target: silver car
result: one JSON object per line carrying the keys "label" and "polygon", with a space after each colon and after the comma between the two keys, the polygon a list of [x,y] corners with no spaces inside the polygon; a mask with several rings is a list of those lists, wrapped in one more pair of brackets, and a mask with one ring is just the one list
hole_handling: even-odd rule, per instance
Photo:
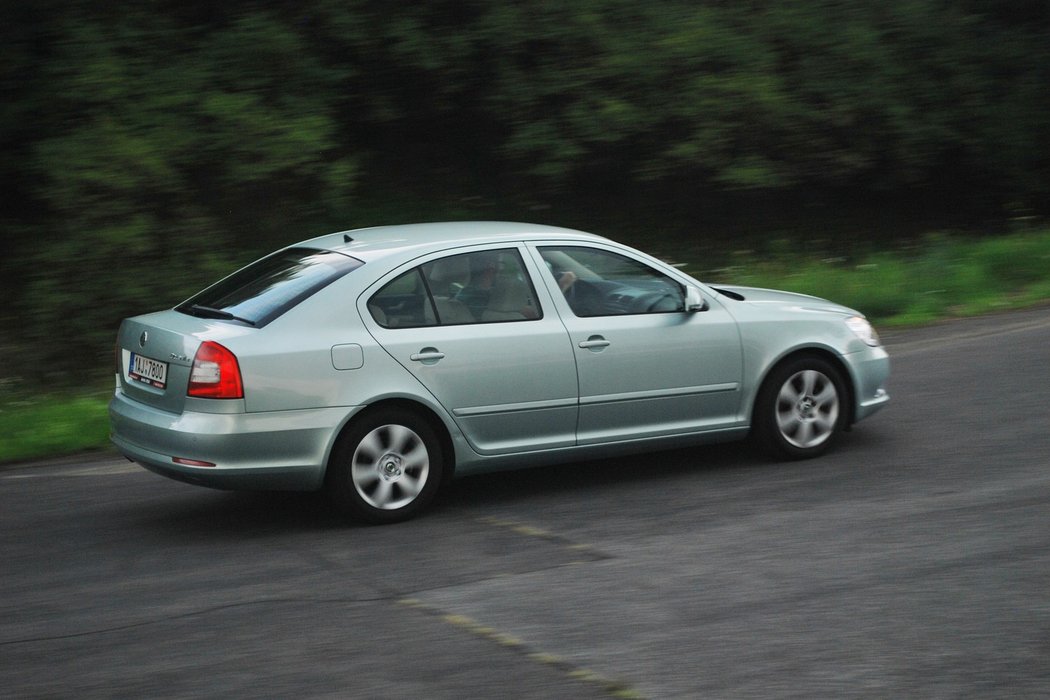
{"label": "silver car", "polygon": [[775,455],[794,459],[819,455],[845,429],[886,405],[889,360],[870,324],[854,310],[814,297],[762,289],[705,285],[666,263],[599,236],[554,227],[512,223],[472,222],[379,227],[330,234],[279,250],[209,287],[174,309],[126,319],[118,330],[116,392],[109,406],[113,441],[125,456],[162,475],[200,485],[230,489],[326,490],[337,505],[359,520],[382,523],[404,520],[421,511],[452,476],[499,468],[530,466],[742,438],[749,434]]}

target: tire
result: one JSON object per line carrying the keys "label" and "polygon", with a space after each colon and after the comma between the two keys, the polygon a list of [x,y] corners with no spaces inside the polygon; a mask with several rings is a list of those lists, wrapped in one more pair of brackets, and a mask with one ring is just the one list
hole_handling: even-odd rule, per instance
{"label": "tire", "polygon": [[815,356],[803,356],[786,362],[776,367],[767,378],[756,399],[753,420],[754,435],[765,450],[776,457],[798,459],[815,457],[825,452],[836,440],[846,422],[848,393],[840,371],[828,361]]}
{"label": "tire", "polygon": [[329,496],[339,509],[355,519],[374,524],[385,524],[399,522],[412,518],[426,507],[435,497],[441,484],[444,466],[439,441],[432,426],[417,414],[388,408],[367,413],[355,420],[338,440],[328,464],[325,487]]}

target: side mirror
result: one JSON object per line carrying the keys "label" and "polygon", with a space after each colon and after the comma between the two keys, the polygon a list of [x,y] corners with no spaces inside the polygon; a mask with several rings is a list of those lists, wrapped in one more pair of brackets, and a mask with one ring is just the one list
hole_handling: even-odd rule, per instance
{"label": "side mirror", "polygon": [[708,303],[698,288],[691,286],[687,286],[685,296],[685,311],[690,313],[706,311],[710,308]]}

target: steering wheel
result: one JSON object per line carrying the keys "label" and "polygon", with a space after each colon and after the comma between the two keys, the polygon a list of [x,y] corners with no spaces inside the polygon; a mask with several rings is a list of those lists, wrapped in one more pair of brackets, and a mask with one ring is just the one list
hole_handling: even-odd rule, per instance
{"label": "steering wheel", "polygon": [[631,304],[631,313],[651,313],[659,311],[674,311],[676,307],[673,303],[669,307],[663,309],[659,308],[664,301],[669,299],[673,300],[673,296],[670,292],[664,291],[657,291],[644,294],[635,299]]}
{"label": "steering wheel", "polygon": [[600,290],[592,283],[577,278],[572,285],[565,292],[565,297],[574,313],[579,316],[588,316],[601,315],[605,309],[601,297]]}

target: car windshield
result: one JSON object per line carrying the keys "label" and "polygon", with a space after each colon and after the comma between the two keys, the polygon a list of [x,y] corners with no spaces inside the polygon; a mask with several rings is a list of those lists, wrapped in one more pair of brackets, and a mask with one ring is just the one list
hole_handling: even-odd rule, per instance
{"label": "car windshield", "polygon": [[273,254],[255,262],[197,294],[178,306],[175,310],[194,316],[223,319],[258,327],[264,326],[321,289],[364,263],[356,259],[336,252],[303,248],[290,248]]}

